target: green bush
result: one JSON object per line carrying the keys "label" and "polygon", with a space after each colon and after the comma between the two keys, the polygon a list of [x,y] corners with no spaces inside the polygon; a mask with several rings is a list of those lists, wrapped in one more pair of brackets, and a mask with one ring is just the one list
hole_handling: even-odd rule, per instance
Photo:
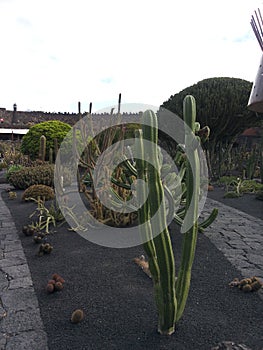
{"label": "green bush", "polygon": [[31,186],[25,190],[22,196],[22,200],[30,200],[30,198],[36,199],[36,201],[39,197],[42,200],[50,200],[54,199],[55,196],[53,188],[49,186],[43,185],[33,185]]}
{"label": "green bush", "polygon": [[42,165],[31,167],[26,167],[20,170],[13,173],[9,178],[9,183],[17,189],[26,189],[32,185],[42,184],[45,185],[50,186],[52,187],[54,183],[54,166],[50,164],[45,164],[47,165]]}
{"label": "green bush", "polygon": [[59,147],[64,138],[71,129],[71,127],[69,124],[55,120],[44,122],[35,125],[30,128],[27,134],[23,136],[22,141],[21,148],[22,154],[29,155],[32,160],[36,159],[39,155],[40,142],[40,138],[43,134],[46,138],[46,160],[48,160],[50,148],[55,149],[54,139],[57,139],[58,147]]}
{"label": "green bush", "polygon": [[16,164],[9,166],[6,173],[6,180],[9,182],[10,177],[13,173],[18,171],[24,168],[23,167],[23,166],[19,164]]}

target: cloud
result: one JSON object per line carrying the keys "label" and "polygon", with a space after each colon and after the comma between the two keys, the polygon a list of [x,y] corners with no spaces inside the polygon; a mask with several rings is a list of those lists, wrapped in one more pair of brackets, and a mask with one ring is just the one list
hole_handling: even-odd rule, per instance
{"label": "cloud", "polygon": [[102,83],[109,84],[113,82],[113,78],[111,77],[107,77],[102,79],[101,80]]}
{"label": "cloud", "polygon": [[26,18],[22,17],[18,17],[16,20],[16,21],[18,24],[19,25],[20,25],[27,28],[32,27],[32,22]]}
{"label": "cloud", "polygon": [[125,102],[139,102],[159,105],[171,95],[203,79],[216,76],[230,76],[243,78],[252,81],[255,76],[260,57],[260,51],[250,25],[250,18],[253,12],[258,6],[258,0],[224,0],[213,2],[207,0],[180,2],[172,0],[135,0],[124,5],[120,0],[99,0],[95,2],[63,0],[39,2],[32,0],[0,0],[1,7],[0,16],[0,30],[7,35],[0,37],[0,43],[3,53],[0,58],[1,80],[1,104],[10,109],[15,101],[20,109],[76,111],[79,100],[87,110],[89,102],[93,102],[98,108],[115,104],[120,91]]}

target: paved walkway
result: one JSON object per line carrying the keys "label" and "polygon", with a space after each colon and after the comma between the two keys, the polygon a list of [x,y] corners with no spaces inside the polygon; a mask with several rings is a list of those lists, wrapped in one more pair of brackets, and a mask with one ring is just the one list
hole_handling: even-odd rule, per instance
{"label": "paved walkway", "polygon": [[[47,350],[47,338],[41,318],[38,302],[35,294],[30,272],[17,231],[9,210],[2,199],[0,193],[0,350]],[[253,217],[226,205],[208,198],[202,215],[206,216],[215,207],[219,208],[219,215],[215,222],[206,230],[205,234],[237,269],[239,270],[244,277],[257,276],[263,280],[263,220]],[[0,192],[7,186],[5,185],[0,185]],[[263,298],[263,290],[261,290],[259,295]]]}
{"label": "paved walkway", "polygon": [[[218,217],[208,229],[204,231],[206,235],[213,243],[225,256],[241,273],[243,277],[247,277],[258,276],[263,282],[263,220],[254,217],[231,207],[225,205],[220,202],[208,198],[205,205],[202,215],[207,216],[211,209],[215,207],[219,209]],[[261,298],[263,299],[263,288],[259,292]]]}
{"label": "paved walkway", "polygon": [[[47,338],[41,318],[40,311],[37,298],[35,294],[30,272],[17,231],[9,210],[2,199],[0,194],[0,350],[47,350]],[[0,185],[0,192],[7,186],[5,185]]]}

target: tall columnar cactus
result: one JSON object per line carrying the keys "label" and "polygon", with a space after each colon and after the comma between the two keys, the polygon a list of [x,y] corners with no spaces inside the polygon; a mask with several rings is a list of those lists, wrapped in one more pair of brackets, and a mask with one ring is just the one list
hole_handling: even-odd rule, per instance
{"label": "tall columnar cactus", "polygon": [[[138,189],[138,194],[139,202],[143,204],[138,211],[140,226],[145,241],[144,248],[148,256],[150,270],[153,277],[155,298],[159,315],[158,326],[158,331],[162,334],[170,335],[174,332],[177,306],[175,291],[175,268],[174,257],[169,233],[166,222],[166,214],[163,188],[160,175],[160,166],[158,154],[158,135],[157,116],[151,111],[146,111],[143,115],[143,120],[142,135],[137,139],[138,159],[136,163],[137,165],[138,178],[148,184],[149,195],[146,200],[146,189],[144,185]],[[158,218],[152,227],[150,220],[156,213],[158,210]],[[161,233],[154,237],[154,230]],[[149,141],[144,148],[144,140]]]}
{"label": "tall columnar cactus", "polygon": [[53,148],[50,148],[49,151],[49,163],[52,164],[53,162]]}
{"label": "tall columnar cactus", "polygon": [[56,159],[58,152],[59,148],[58,143],[58,139],[56,138],[54,138],[54,153],[55,159]]}
{"label": "tall columnar cactus", "polygon": [[40,138],[39,154],[39,159],[43,161],[45,161],[46,153],[46,139],[45,135],[42,135]]}
{"label": "tall columnar cactus", "polygon": [[186,194],[186,212],[188,216],[186,224],[190,223],[190,227],[183,235],[183,243],[181,261],[178,276],[176,283],[176,294],[178,302],[178,308],[176,318],[176,322],[180,319],[183,313],[189,292],[191,276],[191,271],[194,258],[197,239],[198,227],[197,216],[198,218],[198,208],[200,185],[200,164],[197,147],[195,147],[195,143],[193,138],[193,134],[195,130],[196,110],[195,100],[193,96],[185,96],[183,108],[184,121],[186,125],[185,132],[185,145],[187,154],[186,167],[186,185],[187,189]]}
{"label": "tall columnar cactus", "polygon": [[[190,287],[191,271],[195,253],[198,229],[198,207],[200,192],[200,162],[197,148],[198,140],[194,134],[196,130],[196,110],[194,97],[186,96],[184,100],[185,144],[187,158],[185,166],[186,178],[186,200],[184,221],[181,222],[183,234],[183,244],[178,279],[175,278],[175,269],[174,254],[166,221],[166,213],[164,196],[168,195],[166,188],[162,183],[160,174],[161,170],[157,141],[158,137],[157,117],[151,110],[143,113],[142,130],[137,132],[136,143],[136,153],[138,158],[136,161],[137,177],[142,183],[138,182],[138,199],[141,206],[138,211],[141,232],[144,242],[144,250],[148,256],[150,272],[153,278],[155,298],[159,316],[158,331],[162,334],[169,335],[174,332],[176,323],[182,316],[186,303]],[[204,221],[202,229],[210,225],[218,213],[215,208],[209,218]],[[158,220],[152,221],[151,219],[157,212]],[[147,197],[146,187],[149,192]],[[143,185],[144,181],[148,185]]]}

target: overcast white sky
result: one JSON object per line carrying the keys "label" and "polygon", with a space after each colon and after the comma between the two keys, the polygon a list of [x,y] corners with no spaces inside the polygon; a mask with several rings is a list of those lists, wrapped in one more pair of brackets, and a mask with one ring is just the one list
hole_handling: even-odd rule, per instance
{"label": "overcast white sky", "polygon": [[116,103],[121,91],[124,103],[144,103],[158,106],[173,94],[206,78],[217,77],[234,77],[254,81],[261,56],[261,51],[250,25],[251,15],[259,8],[263,11],[263,1],[253,0],[191,0],[187,1],[165,0],[44,0],[0,0],[0,106],[11,110],[15,102],[19,110],[35,110],[69,112],[77,112],[77,102],[81,101],[83,111],[88,110],[89,102],[93,102],[93,111]]}

